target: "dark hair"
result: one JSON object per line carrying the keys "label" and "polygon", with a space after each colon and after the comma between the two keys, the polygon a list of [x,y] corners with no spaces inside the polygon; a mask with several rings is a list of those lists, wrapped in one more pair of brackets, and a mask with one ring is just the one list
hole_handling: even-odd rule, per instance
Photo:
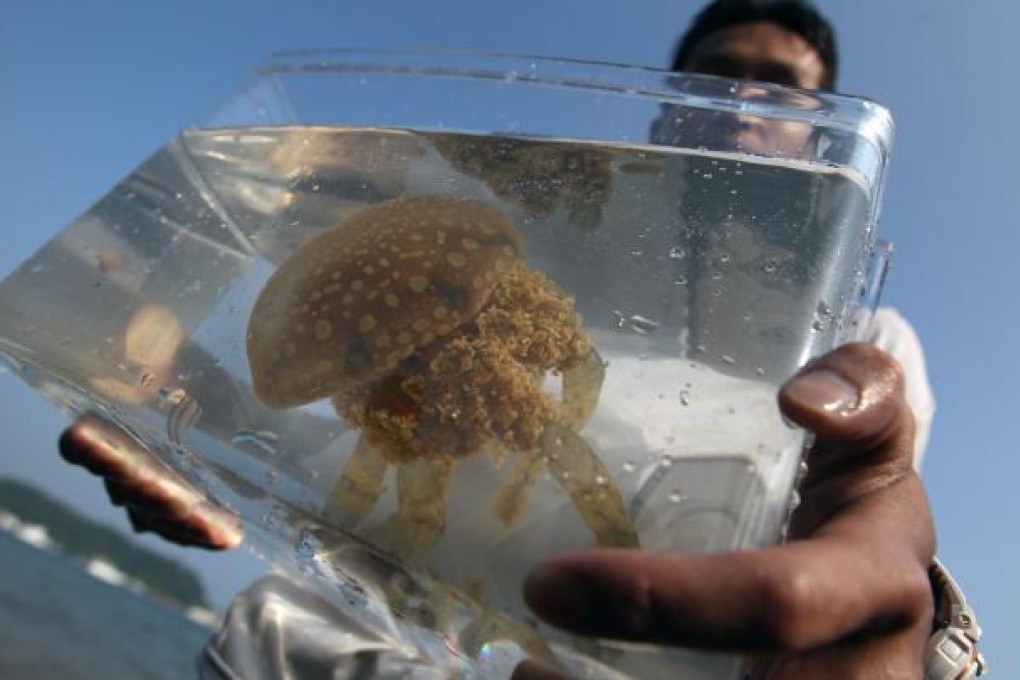
{"label": "dark hair", "polygon": [[711,33],[740,24],[762,21],[771,22],[802,37],[820,56],[824,68],[822,88],[829,90],[835,89],[838,73],[838,55],[835,31],[826,18],[808,0],[712,0],[695,18],[678,44],[671,66],[672,71],[683,71],[689,57],[696,44]]}

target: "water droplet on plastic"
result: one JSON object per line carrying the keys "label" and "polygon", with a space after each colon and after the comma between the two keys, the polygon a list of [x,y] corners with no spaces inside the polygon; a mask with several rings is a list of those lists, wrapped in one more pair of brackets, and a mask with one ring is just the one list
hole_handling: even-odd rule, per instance
{"label": "water droplet on plastic", "polygon": [[597,475],[594,480],[597,485],[606,485],[608,482],[608,478],[603,475]]}
{"label": "water droplet on plastic", "polygon": [[141,374],[139,379],[139,383],[142,387],[146,389],[150,388],[154,385],[156,380],[156,376],[151,373],[145,372]]}
{"label": "water droplet on plastic", "polygon": [[682,406],[689,406],[691,402],[691,396],[690,392],[686,390],[679,391],[679,399]]}
{"label": "water droplet on plastic", "polygon": [[277,482],[278,478],[278,473],[274,470],[267,470],[265,473],[265,480],[268,486],[272,486]]}
{"label": "water droplet on plastic", "polygon": [[626,316],[620,311],[614,310],[612,313],[612,323],[614,328],[618,330],[623,330],[626,322]]}
{"label": "water droplet on plastic", "polygon": [[833,319],[833,314],[832,310],[826,302],[820,301],[816,309],[812,323],[812,329],[815,331],[822,331],[827,328]]}
{"label": "water droplet on plastic", "polygon": [[674,284],[680,286],[686,286],[688,283],[688,279],[683,276],[679,276],[674,280]]}
{"label": "water droplet on plastic", "polygon": [[[187,395],[184,389],[180,388],[167,388],[165,387],[160,389],[158,394],[160,405],[165,408],[172,408],[179,405],[187,399]],[[155,378],[150,374],[143,374],[142,385],[146,387],[150,386]],[[148,384],[145,380],[148,379]]]}
{"label": "water droplet on plastic", "polygon": [[730,365],[734,365],[736,362],[735,358],[729,355],[721,355],[721,359],[725,364]]}
{"label": "water droplet on plastic", "polygon": [[633,474],[636,470],[636,464],[632,461],[626,461],[622,466],[623,471],[628,474]]}
{"label": "water droplet on plastic", "polygon": [[758,376],[765,376],[766,372],[764,368],[762,367],[756,367],[755,372]]}
{"label": "water droplet on plastic", "polygon": [[307,530],[303,530],[294,547],[299,556],[307,558],[314,558],[317,553],[322,549],[322,543],[316,536]]}
{"label": "water droplet on plastic", "polygon": [[681,247],[674,247],[669,250],[669,258],[674,260],[678,260],[686,258],[686,251]]}
{"label": "water droplet on plastic", "polygon": [[673,459],[668,456],[664,456],[660,462],[659,466],[662,468],[670,468],[673,463]]}
{"label": "water droplet on plastic", "polygon": [[687,496],[678,490],[673,490],[668,497],[670,502],[675,503],[680,503],[687,500]]}
{"label": "water droplet on plastic", "polygon": [[642,249],[635,247],[634,247],[630,249],[629,254],[632,256],[638,257],[643,255],[643,253]]}

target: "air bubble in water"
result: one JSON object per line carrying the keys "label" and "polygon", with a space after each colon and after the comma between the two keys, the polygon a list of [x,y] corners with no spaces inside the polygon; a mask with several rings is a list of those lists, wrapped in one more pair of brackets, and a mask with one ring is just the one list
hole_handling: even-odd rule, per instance
{"label": "air bubble in water", "polygon": [[273,456],[278,454],[279,435],[271,431],[264,431],[249,429],[242,429],[235,432],[231,440],[231,444],[236,447],[249,450],[254,449],[261,453]]}
{"label": "air bubble in water", "polygon": [[660,327],[660,323],[639,315],[633,315],[628,320],[630,328],[635,332],[642,335],[650,334]]}
{"label": "air bubble in water", "polygon": [[160,404],[165,408],[169,407],[170,411],[167,416],[167,434],[171,441],[182,445],[185,432],[195,424],[201,416],[202,409],[199,403],[180,388],[162,388],[159,393]]}

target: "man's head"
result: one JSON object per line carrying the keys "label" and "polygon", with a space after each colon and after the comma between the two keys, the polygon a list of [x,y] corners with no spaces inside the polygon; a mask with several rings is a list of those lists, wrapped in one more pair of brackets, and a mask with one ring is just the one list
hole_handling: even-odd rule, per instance
{"label": "man's head", "polygon": [[834,31],[826,19],[806,0],[713,0],[694,20],[679,44],[671,66],[671,70],[710,74],[739,79],[767,81],[809,89],[834,90],[838,73],[838,56]]}
{"label": "man's head", "polygon": [[[672,65],[673,71],[714,75],[746,82],[731,91],[735,97],[748,101],[776,96],[774,92],[752,81],[761,81],[813,90],[832,90],[835,85],[838,63],[834,32],[829,24],[807,0],[713,0],[694,20],[680,41]],[[750,113],[718,119],[710,109],[664,106],[661,114],[652,125],[652,139],[661,144],[710,146],[714,143],[748,153],[789,158],[809,156],[815,152],[810,142],[812,129],[808,123]]]}

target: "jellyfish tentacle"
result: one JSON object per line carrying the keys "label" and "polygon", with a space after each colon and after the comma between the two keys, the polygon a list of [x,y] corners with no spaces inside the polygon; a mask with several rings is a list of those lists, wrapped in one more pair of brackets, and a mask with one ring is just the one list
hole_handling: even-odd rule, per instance
{"label": "jellyfish tentacle", "polygon": [[597,405],[605,376],[605,362],[593,347],[590,352],[581,363],[565,371],[563,375],[562,400],[560,411],[562,422],[575,431],[580,431],[591,417]]}
{"label": "jellyfish tentacle", "polygon": [[446,455],[428,459],[419,459],[402,464],[397,469],[397,484],[398,506],[396,511],[380,525],[370,532],[373,540],[378,546],[402,559],[410,559],[422,553],[433,545],[445,528],[448,487],[451,483],[454,460]]}
{"label": "jellyfish tentacle", "polygon": [[493,505],[493,511],[496,517],[506,526],[512,526],[518,523],[530,500],[531,495],[540,477],[544,465],[540,455],[526,454],[520,458],[511,475],[510,479],[501,491]]}
{"label": "jellyfish tentacle", "polygon": [[639,543],[636,530],[626,510],[621,493],[610,476],[606,467],[597,457],[585,439],[563,424],[552,422],[547,425],[540,439],[541,453],[552,475],[569,496],[585,524],[595,535],[599,546],[638,547]]}
{"label": "jellyfish tentacle", "polygon": [[376,504],[384,489],[384,482],[389,463],[378,448],[367,440],[364,434],[360,434],[354,451],[345,463],[339,480],[330,493],[326,505],[327,513],[330,517],[344,523],[356,522],[369,513]]}
{"label": "jellyfish tentacle", "polygon": [[[605,375],[605,364],[598,352],[593,348],[581,363],[563,372],[562,400],[560,410],[560,417],[564,425],[577,432],[589,421],[597,405]],[[494,514],[506,526],[512,526],[518,522],[529,501],[535,485],[539,481],[544,464],[543,456],[531,454],[523,457],[514,470],[508,482],[493,505]],[[536,374],[536,380],[541,381],[542,374]]]}

